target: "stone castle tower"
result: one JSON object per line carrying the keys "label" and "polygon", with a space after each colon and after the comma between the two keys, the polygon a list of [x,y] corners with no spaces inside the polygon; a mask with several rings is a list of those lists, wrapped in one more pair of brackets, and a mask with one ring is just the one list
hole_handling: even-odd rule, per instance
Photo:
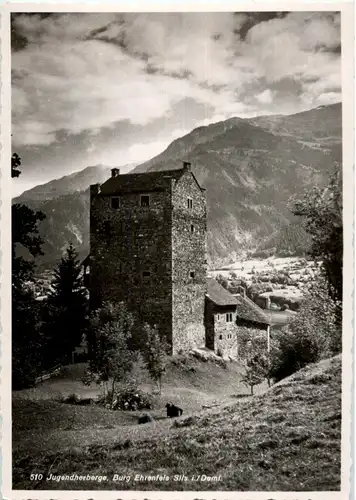
{"label": "stone castle tower", "polygon": [[90,293],[91,307],[95,308],[105,301],[124,301],[128,307],[141,321],[156,325],[166,337],[174,354],[205,345],[204,308],[207,289],[206,272],[206,228],[207,222],[205,190],[200,186],[191,170],[190,164],[184,161],[182,169],[174,170],[120,175],[119,169],[112,169],[112,176],[103,185],[91,185],[90,190]]}

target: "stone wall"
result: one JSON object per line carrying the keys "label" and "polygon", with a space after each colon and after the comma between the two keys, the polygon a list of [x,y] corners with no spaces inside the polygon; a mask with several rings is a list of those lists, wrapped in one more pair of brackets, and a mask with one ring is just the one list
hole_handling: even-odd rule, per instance
{"label": "stone wall", "polygon": [[[187,170],[173,188],[172,204],[173,208],[172,221],[172,288],[173,332],[173,354],[183,351],[187,351],[192,348],[205,346],[204,310],[205,306],[205,295],[207,291],[206,276],[206,202],[205,193],[200,189],[191,173]],[[188,199],[192,200],[188,206]]]}
{"label": "stone wall", "polygon": [[[227,306],[221,307],[216,305],[207,298],[205,325],[206,323],[206,329],[207,347],[212,348],[218,354],[224,356],[231,356],[236,358],[238,354],[238,345],[236,319],[236,306]],[[232,321],[227,321],[227,314],[229,317]]]}
{"label": "stone wall", "polygon": [[214,323],[214,305],[212,301],[206,298],[205,303],[205,313],[204,317],[205,329],[205,344],[207,348],[214,351],[215,347]]}
{"label": "stone wall", "polygon": [[[178,181],[167,182],[167,188],[146,193],[132,192],[120,195],[120,206],[112,209],[110,196],[100,194],[94,185],[91,189],[90,238],[91,254],[90,277],[91,307],[95,308],[104,301],[125,301],[132,312],[142,321],[158,326],[172,347],[172,353],[186,352],[195,347],[205,347],[204,308],[207,289],[206,278],[206,201],[205,196],[188,168]],[[149,207],[140,207],[140,197],[144,193],[151,197]]]}
{"label": "stone wall", "polygon": [[[172,225],[171,195],[169,187],[167,191],[154,191],[147,193],[134,192],[120,195],[120,208],[111,208],[111,196],[96,195],[93,187],[91,194],[90,232],[91,264],[90,275],[91,307],[96,307],[104,301],[125,301],[130,309],[141,321],[157,325],[166,336],[168,342],[172,344],[172,261],[171,257],[172,251],[171,237]],[[150,207],[140,207],[140,194],[150,194]]]}

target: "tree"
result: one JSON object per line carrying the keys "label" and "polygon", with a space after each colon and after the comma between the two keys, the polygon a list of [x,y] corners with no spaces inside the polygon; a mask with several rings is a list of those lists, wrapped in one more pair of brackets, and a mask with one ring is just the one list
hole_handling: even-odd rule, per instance
{"label": "tree", "polygon": [[38,227],[38,223],[45,219],[45,215],[39,211],[34,211],[27,206],[22,204],[14,204],[12,207],[12,278],[13,284],[23,283],[24,281],[33,279],[33,275],[35,266],[35,258],[42,254],[41,246],[44,242],[39,234]]}
{"label": "tree", "polygon": [[315,281],[310,285],[302,303],[298,314],[293,322],[277,335],[278,347],[273,354],[271,364],[271,376],[277,381],[290,375],[310,363],[314,363],[337,353],[341,351],[342,329],[337,319],[340,315],[341,304],[329,296],[329,285],[324,275],[316,276]]}
{"label": "tree", "polygon": [[161,393],[162,381],[162,377],[166,369],[167,359],[167,355],[169,351],[169,346],[165,339],[161,337],[156,327],[152,327],[148,324],[144,326],[144,330],[146,341],[142,351],[143,358],[148,371],[152,379],[157,383],[160,395]]}
{"label": "tree", "polygon": [[267,380],[269,387],[271,377],[270,373],[271,367],[271,359],[275,350],[278,345],[274,337],[271,334],[269,344],[270,352],[268,352],[268,340],[266,331],[262,330],[260,332],[252,331],[247,327],[240,327],[238,334],[239,356],[242,361],[250,368],[253,373],[258,373],[258,375]]}
{"label": "tree", "polygon": [[296,318],[289,326],[289,331],[300,337],[305,336],[314,340],[317,344],[318,358],[321,359],[341,352],[342,332],[342,326],[339,322],[342,306],[341,302],[334,298],[336,293],[329,294],[330,290],[330,284],[323,274],[318,274],[308,287]]}
{"label": "tree", "polygon": [[21,159],[17,153],[13,153],[12,155],[11,162],[11,177],[14,178],[19,177],[19,176],[21,173],[20,169],[19,171],[18,169],[21,164]]}
{"label": "tree", "polygon": [[84,287],[81,264],[78,259],[78,254],[70,242],[65,254],[57,268],[54,272],[54,278],[51,284],[53,289],[49,294],[47,304],[48,309],[47,313],[49,338],[50,343],[58,356],[58,361],[66,361],[76,346],[79,345],[85,332],[87,312],[87,293]]}
{"label": "tree", "polygon": [[224,275],[219,274],[215,276],[215,278],[218,282],[223,288],[228,289],[229,285],[228,279],[223,276]]}
{"label": "tree", "polygon": [[255,385],[261,384],[266,376],[265,370],[259,362],[253,358],[250,359],[245,362],[245,371],[242,377],[241,381],[246,385],[250,387],[252,396],[254,394],[253,390]]}
{"label": "tree", "polygon": [[89,384],[94,381],[99,384],[103,384],[105,396],[110,395],[110,400],[111,407],[113,407],[117,385],[128,380],[137,357],[137,352],[133,351],[130,346],[134,324],[134,318],[123,302],[114,305],[113,303],[107,302],[91,316],[89,328],[95,340],[95,352],[90,362],[84,383]]}
{"label": "tree", "polygon": [[40,307],[38,301],[36,301],[32,290],[23,285],[14,287],[12,293],[12,385],[13,389],[20,389],[24,387],[32,386],[43,365],[43,338],[40,329]]}
{"label": "tree", "polygon": [[340,174],[336,171],[330,178],[327,187],[323,189],[316,187],[303,193],[302,197],[298,199],[294,198],[291,200],[289,206],[293,214],[302,217],[305,229],[312,237],[312,241],[310,255],[316,260],[321,260],[322,264],[322,270],[327,280],[329,288],[329,293],[332,298],[340,302],[342,301],[342,284],[343,238],[342,201],[342,184]]}
{"label": "tree", "polygon": [[[43,212],[37,212],[22,204],[13,204],[12,209],[12,380],[14,389],[32,385],[36,376],[41,369],[43,358],[43,339],[40,330],[40,306],[30,286],[34,278],[35,258],[43,254],[41,248],[43,241],[38,232],[38,223],[45,218]],[[20,158],[16,153],[12,155],[11,169],[12,177],[18,177],[21,172],[17,169],[21,162]]]}

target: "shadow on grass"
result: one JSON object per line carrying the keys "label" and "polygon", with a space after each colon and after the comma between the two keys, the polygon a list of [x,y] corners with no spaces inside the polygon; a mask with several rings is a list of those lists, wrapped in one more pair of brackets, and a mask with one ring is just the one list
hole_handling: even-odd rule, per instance
{"label": "shadow on grass", "polygon": [[254,395],[248,394],[233,394],[230,396],[231,398],[240,399],[246,398],[250,398]]}

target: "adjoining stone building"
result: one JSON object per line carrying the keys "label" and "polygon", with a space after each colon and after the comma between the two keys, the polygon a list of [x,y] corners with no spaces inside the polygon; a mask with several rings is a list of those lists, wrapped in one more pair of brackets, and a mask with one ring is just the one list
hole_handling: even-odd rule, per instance
{"label": "adjoining stone building", "polygon": [[236,322],[237,314],[236,307],[238,302],[236,297],[220,285],[218,281],[213,278],[207,278],[207,292],[205,306],[206,347],[223,356],[228,356],[237,357],[238,353],[237,332]]}
{"label": "adjoining stone building", "polygon": [[112,177],[101,185],[97,184],[90,187],[90,258],[84,264],[90,268],[90,278],[86,278],[90,292],[91,310],[106,301],[125,301],[128,307],[141,321],[156,325],[171,346],[172,354],[205,345],[204,310],[207,287],[206,276],[206,201],[205,192],[195,177],[188,162],[184,162],[182,169],[120,175],[119,169],[112,169]]}
{"label": "adjoining stone building", "polygon": [[205,309],[206,347],[223,356],[238,357],[238,336],[239,330],[247,329],[252,336],[257,335],[263,331],[267,331],[271,324],[269,319],[262,309],[246,296],[243,291],[239,294],[233,295],[227,290],[216,280],[212,278],[207,278],[207,291]]}

